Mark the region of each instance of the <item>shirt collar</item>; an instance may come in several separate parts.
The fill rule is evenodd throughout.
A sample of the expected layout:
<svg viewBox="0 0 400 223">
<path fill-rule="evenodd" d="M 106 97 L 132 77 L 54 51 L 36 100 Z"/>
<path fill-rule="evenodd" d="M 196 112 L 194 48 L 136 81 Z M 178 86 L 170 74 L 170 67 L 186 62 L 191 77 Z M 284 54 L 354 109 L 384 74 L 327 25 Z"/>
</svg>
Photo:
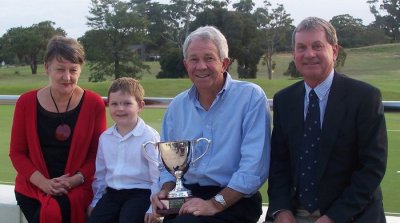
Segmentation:
<svg viewBox="0 0 400 223">
<path fill-rule="evenodd" d="M 132 136 L 130 135 L 135 136 L 141 136 L 143 133 L 145 129 L 145 124 L 143 120 L 139 117 L 138 116 L 138 121 L 134 129 L 133 129 L 122 138 L 126 138 Z M 120 137 L 122 137 L 118 132 L 116 122 L 112 127 L 108 128 L 104 133 L 106 134 L 113 135 Z"/>
<path fill-rule="evenodd" d="M 231 76 L 228 72 L 226 72 L 223 74 L 225 78 L 225 82 L 223 87 L 220 91 L 217 96 L 217 98 L 222 96 L 230 87 L 232 83 L 233 80 Z M 188 94 L 191 100 L 197 100 L 198 91 L 197 90 L 194 84 L 193 84 L 190 89 L 189 88 Z"/>
<path fill-rule="evenodd" d="M 327 96 L 329 91 L 332 84 L 334 74 L 334 70 L 332 69 L 327 78 L 322 82 L 315 87 L 314 90 L 320 100 L 322 100 Z M 308 98 L 309 93 L 312 89 L 311 87 L 306 84 L 306 82 L 304 82 L 305 87 L 306 91 L 306 97 Z"/>
</svg>

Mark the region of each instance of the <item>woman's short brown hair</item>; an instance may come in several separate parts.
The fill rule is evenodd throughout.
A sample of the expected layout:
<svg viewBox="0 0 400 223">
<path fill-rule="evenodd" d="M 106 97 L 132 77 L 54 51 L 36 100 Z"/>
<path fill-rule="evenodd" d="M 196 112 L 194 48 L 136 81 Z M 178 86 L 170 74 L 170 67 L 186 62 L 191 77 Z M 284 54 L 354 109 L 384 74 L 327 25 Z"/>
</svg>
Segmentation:
<svg viewBox="0 0 400 223">
<path fill-rule="evenodd" d="M 56 58 L 56 59 L 60 61 L 64 59 L 72 63 L 82 65 L 84 62 L 84 58 L 85 56 L 83 46 L 76 40 L 72 38 L 69 38 L 61 36 L 54 36 L 54 37 L 50 39 L 47 45 L 47 48 L 44 57 L 44 61 L 45 63 L 49 63 L 51 61 Z"/>
</svg>

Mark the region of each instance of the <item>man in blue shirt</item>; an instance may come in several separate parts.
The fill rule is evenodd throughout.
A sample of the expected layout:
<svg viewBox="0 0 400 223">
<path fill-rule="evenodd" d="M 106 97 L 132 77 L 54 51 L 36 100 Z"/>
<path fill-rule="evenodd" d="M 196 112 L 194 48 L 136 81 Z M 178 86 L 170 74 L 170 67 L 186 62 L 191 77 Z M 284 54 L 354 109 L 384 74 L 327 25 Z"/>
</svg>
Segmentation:
<svg viewBox="0 0 400 223">
<path fill-rule="evenodd" d="M 176 96 L 167 110 L 163 121 L 162 132 L 162 141 L 189 140 L 205 137 L 211 140 L 211 144 L 207 153 L 202 158 L 192 165 L 184 176 L 184 186 L 191 190 L 194 197 L 185 202 L 180 209 L 178 216 L 166 216 L 163 222 L 227 222 L 232 223 L 257 222 L 262 212 L 262 198 L 258 191 L 267 179 L 270 160 L 270 113 L 266 95 L 260 87 L 252 83 L 233 80 L 227 70 L 230 63 L 228 56 L 228 47 L 226 39 L 219 30 L 211 26 L 205 26 L 197 29 L 188 36 L 183 46 L 184 64 L 193 83 L 192 87 Z M 175 187 L 175 178 L 165 170 L 162 169 L 160 179 L 161 191 L 152 197 L 153 209 L 165 209 L 160 200 L 166 198 L 169 191 Z M 196 157 L 204 151 L 195 151 L 194 156 Z"/>
</svg>

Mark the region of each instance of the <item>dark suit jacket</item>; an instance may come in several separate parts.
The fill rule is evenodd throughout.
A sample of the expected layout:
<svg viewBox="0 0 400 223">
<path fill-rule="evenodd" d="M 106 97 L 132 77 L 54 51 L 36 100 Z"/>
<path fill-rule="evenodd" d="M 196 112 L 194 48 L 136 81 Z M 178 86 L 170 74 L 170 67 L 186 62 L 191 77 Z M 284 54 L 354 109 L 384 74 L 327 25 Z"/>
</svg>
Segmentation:
<svg viewBox="0 0 400 223">
<path fill-rule="evenodd" d="M 327 103 L 322 127 L 321 144 L 318 156 L 319 165 L 317 178 L 318 188 L 318 203 L 321 214 L 326 214 L 337 223 L 346 222 L 385 222 L 380 184 L 385 172 L 387 157 L 387 135 L 383 108 L 380 91 L 368 84 L 349 78 L 344 75 L 335 72 Z M 269 209 L 267 215 L 270 215 L 278 210 L 291 210 L 295 213 L 296 195 L 299 168 L 298 164 L 299 154 L 302 145 L 304 116 L 304 99 L 305 93 L 304 80 L 286 88 L 275 94 L 273 102 L 274 112 L 271 153 L 271 164 L 269 178 Z"/>
</svg>

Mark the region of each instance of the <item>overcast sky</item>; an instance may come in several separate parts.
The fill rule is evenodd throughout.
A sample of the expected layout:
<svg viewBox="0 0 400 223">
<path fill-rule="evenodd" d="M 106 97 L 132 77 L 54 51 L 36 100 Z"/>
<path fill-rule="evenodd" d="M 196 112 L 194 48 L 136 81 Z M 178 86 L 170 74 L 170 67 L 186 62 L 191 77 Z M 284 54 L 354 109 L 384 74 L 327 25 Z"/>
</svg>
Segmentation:
<svg viewBox="0 0 400 223">
<path fill-rule="evenodd" d="M 66 31 L 69 37 L 77 38 L 82 36 L 89 29 L 86 24 L 89 13 L 90 0 L 0 0 L 0 37 L 9 29 L 15 27 L 28 27 L 43 21 L 49 20 L 55 22 L 55 27 L 60 27 Z M 349 14 L 354 17 L 362 19 L 364 24 L 366 25 L 375 20 L 369 10 L 369 6 L 366 2 L 367 0 L 275 0 L 270 0 L 274 9 L 277 3 L 283 4 L 286 11 L 294 21 L 293 25 L 297 25 L 303 18 L 310 16 L 316 16 L 324 19 L 329 20 L 334 16 L 344 14 Z M 264 0 L 255 0 L 257 6 L 261 6 Z M 159 0 L 164 3 L 169 0 Z M 237 2 L 240 0 L 232 0 L 232 2 Z"/>
</svg>

